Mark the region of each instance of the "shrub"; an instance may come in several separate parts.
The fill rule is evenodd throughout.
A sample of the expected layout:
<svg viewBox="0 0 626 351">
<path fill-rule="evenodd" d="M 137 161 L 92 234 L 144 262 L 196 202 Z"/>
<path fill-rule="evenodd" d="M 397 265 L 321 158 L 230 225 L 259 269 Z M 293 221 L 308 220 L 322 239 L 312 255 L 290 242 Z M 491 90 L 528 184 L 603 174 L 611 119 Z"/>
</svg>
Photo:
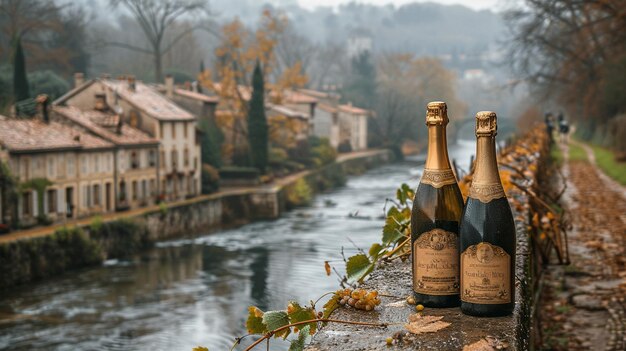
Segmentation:
<svg viewBox="0 0 626 351">
<path fill-rule="evenodd" d="M 319 160 L 319 166 L 329 164 L 335 161 L 337 154 L 335 150 L 330 144 L 329 140 L 326 138 L 320 138 L 318 145 L 314 146 L 311 151 L 313 158 Z"/>
<path fill-rule="evenodd" d="M 29 74 L 29 83 L 31 92 L 31 96 L 35 97 L 40 94 L 46 94 L 53 100 L 65 94 L 70 88 L 69 83 L 64 79 L 51 70 L 44 70 L 42 71 L 36 71 Z"/>
<path fill-rule="evenodd" d="M 286 203 L 288 207 L 302 206 L 310 204 L 313 196 L 313 192 L 311 188 L 307 182 L 303 178 L 299 178 L 295 183 L 291 185 L 286 188 Z"/>
</svg>

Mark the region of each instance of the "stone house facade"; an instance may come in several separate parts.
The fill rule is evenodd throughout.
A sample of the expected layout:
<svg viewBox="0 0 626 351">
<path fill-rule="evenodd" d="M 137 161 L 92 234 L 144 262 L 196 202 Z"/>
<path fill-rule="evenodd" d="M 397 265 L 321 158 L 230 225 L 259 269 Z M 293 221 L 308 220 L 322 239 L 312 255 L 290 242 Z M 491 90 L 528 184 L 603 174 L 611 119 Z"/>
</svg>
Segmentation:
<svg viewBox="0 0 626 351">
<path fill-rule="evenodd" d="M 17 198 L 17 213 L 9 216 L 16 215 L 22 225 L 33 225 L 43 218 L 47 221 L 61 221 L 67 218 L 75 218 L 113 211 L 114 194 L 112 188 L 114 182 L 113 167 L 113 144 L 103 139 L 56 122 L 37 119 L 29 120 L 0 117 L 0 159 L 8 165 L 12 174 L 19 182 Z M 2 218 L 2 222 L 5 223 L 10 219 Z M 39 188 L 38 184 L 43 184 L 44 188 Z M 0 211 L 5 214 L 9 211 Z"/>
<path fill-rule="evenodd" d="M 135 80 L 133 77 L 121 77 L 115 80 L 105 76 L 81 84 L 54 102 L 55 105 L 75 107 L 83 111 L 88 111 L 103 105 L 112 111 L 121 118 L 121 123 L 141 131 L 159 142 L 159 151 L 156 156 L 158 181 L 156 185 L 159 200 L 175 200 L 200 195 L 201 160 L 200 146 L 196 130 L 197 119 L 194 115 L 182 108 L 162 94 L 154 87 Z"/>
<path fill-rule="evenodd" d="M 332 92 L 323 92 L 307 89 L 300 89 L 299 93 L 315 98 L 319 101 L 312 120 L 313 128 L 313 134 L 322 137 L 328 138 L 332 146 L 337 147 L 343 143 L 349 143 L 352 150 L 357 151 L 367 149 L 368 118 L 373 114 L 371 111 L 356 107 L 350 103 L 346 104 L 340 104 L 340 95 Z"/>
<path fill-rule="evenodd" d="M 122 210 L 155 204 L 158 200 L 159 190 L 158 163 L 159 141 L 138 129 L 123 123 L 121 118 L 111 110 L 104 108 L 83 111 L 73 106 L 58 106 L 54 106 L 51 115 L 53 120 L 99 137 L 110 142 L 114 145 L 114 163 L 110 166 L 114 173 L 114 182 L 115 206 L 116 210 Z"/>
</svg>

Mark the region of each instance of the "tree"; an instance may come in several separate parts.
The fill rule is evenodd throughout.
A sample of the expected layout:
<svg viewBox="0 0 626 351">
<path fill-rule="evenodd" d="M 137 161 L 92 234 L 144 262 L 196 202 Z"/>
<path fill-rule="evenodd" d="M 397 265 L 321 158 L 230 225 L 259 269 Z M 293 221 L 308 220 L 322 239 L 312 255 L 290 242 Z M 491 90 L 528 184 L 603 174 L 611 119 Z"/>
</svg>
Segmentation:
<svg viewBox="0 0 626 351">
<path fill-rule="evenodd" d="M 26 73 L 26 67 L 24 54 L 22 48 L 21 42 L 21 38 L 17 37 L 15 44 L 15 50 L 13 70 L 13 81 L 14 93 L 15 101 L 21 101 L 26 99 L 30 97 L 28 81 Z"/>
<path fill-rule="evenodd" d="M 20 37 L 24 50 L 28 52 L 28 65 L 31 70 L 44 69 L 51 69 L 66 77 L 77 71 L 85 72 L 89 61 L 89 55 L 86 50 L 87 42 L 86 24 L 89 22 L 89 18 L 80 6 L 69 4 L 57 5 L 58 1 L 40 0 L 0 0 L 0 60 L 11 61 L 14 56 L 15 40 Z"/>
<path fill-rule="evenodd" d="M 133 16 L 143 31 L 150 45 L 149 49 L 128 44 L 115 42 L 110 42 L 107 44 L 152 55 L 154 63 L 155 77 L 156 81 L 161 81 L 163 77 L 163 55 L 169 52 L 177 42 L 198 27 L 192 26 L 187 29 L 174 38 L 165 46 L 164 41 L 167 30 L 182 16 L 201 11 L 208 11 L 208 2 L 205 0 L 110 0 L 111 5 L 115 7 L 122 5 L 131 12 Z"/>
<path fill-rule="evenodd" d="M 453 73 L 447 70 L 439 60 L 432 58 L 416 58 L 410 54 L 394 54 L 382 56 L 378 63 L 377 72 L 378 81 L 377 88 L 376 113 L 377 117 L 371 120 L 373 122 L 370 135 L 380 139 L 375 141 L 383 145 L 396 147 L 406 140 L 417 141 L 426 137 L 426 131 L 423 127 L 425 107 L 429 101 L 442 100 L 447 103 L 450 111 L 449 117 L 452 123 L 450 127 L 454 128 L 454 121 L 462 119 L 465 114 L 465 105 L 456 98 L 455 87 L 455 78 Z"/>
<path fill-rule="evenodd" d="M 372 61 L 372 57 L 369 50 L 365 50 L 351 60 L 351 74 L 349 75 L 347 84 L 343 92 L 343 97 L 346 102 L 351 102 L 357 106 L 365 108 L 373 108 L 376 96 L 376 69 Z"/>
<path fill-rule="evenodd" d="M 220 32 L 221 43 L 215 50 L 216 59 L 215 74 L 207 69 L 199 75 L 198 80 L 207 91 L 212 91 L 220 97 L 216 115 L 217 124 L 225 135 L 225 142 L 223 146 L 223 158 L 226 162 L 245 163 L 250 159 L 249 155 L 247 122 L 249 107 L 251 77 L 257 61 L 260 63 L 266 91 L 272 92 L 270 96 L 273 103 L 281 103 L 283 90 L 304 86 L 308 78 L 302 72 L 300 66 L 295 65 L 286 69 L 277 81 L 271 82 L 268 78 L 276 68 L 277 63 L 274 51 L 277 44 L 277 40 L 288 22 L 285 16 L 273 14 L 270 10 L 265 10 L 262 14 L 259 27 L 253 32 L 249 31 L 238 19 L 224 25 Z"/>
<path fill-rule="evenodd" d="M 268 162 L 268 126 L 265 112 L 264 79 L 260 63 L 258 60 L 253 73 L 252 84 L 252 92 L 248 116 L 248 134 L 251 160 L 254 167 L 258 168 L 261 172 L 265 172 Z"/>
<path fill-rule="evenodd" d="M 208 164 L 218 169 L 222 166 L 221 151 L 221 145 L 223 141 L 223 136 L 220 130 L 217 126 L 214 120 L 206 118 L 200 119 L 198 128 L 202 131 L 203 135 L 201 139 L 201 155 L 203 164 Z"/>
<path fill-rule="evenodd" d="M 523 5 L 507 12 L 506 21 L 511 24 L 512 32 L 508 55 L 513 67 L 522 80 L 530 83 L 536 96 L 546 101 L 551 100 L 566 108 L 570 116 L 586 125 L 578 130 L 588 132 L 589 138 L 597 128 L 604 129 L 616 114 L 626 112 L 626 90 L 619 88 L 626 85 L 626 77 L 620 67 L 626 58 L 626 8 L 621 0 L 590 1 L 566 0 L 526 0 Z"/>
</svg>

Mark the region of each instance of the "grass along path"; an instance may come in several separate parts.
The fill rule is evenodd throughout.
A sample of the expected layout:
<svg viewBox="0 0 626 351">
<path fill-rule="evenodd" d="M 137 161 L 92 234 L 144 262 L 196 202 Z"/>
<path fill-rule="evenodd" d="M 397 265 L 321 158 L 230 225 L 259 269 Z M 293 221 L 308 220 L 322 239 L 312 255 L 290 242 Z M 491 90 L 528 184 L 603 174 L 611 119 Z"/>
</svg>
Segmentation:
<svg viewBox="0 0 626 351">
<path fill-rule="evenodd" d="M 592 145 L 593 155 L 594 155 L 596 164 L 610 177 L 622 185 L 626 186 L 626 162 L 619 162 L 615 160 L 615 155 L 612 151 L 602 147 L 598 146 Z"/>
</svg>

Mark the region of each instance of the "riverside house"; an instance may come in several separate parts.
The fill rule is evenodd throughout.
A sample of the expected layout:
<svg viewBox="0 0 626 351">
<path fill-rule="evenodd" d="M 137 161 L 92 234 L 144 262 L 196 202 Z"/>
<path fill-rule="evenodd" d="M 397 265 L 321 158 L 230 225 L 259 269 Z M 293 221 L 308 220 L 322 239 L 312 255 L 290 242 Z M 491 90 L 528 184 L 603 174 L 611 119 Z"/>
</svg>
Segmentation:
<svg viewBox="0 0 626 351">
<path fill-rule="evenodd" d="M 74 218 L 113 211 L 113 203 L 114 199 L 112 187 L 114 182 L 113 167 L 113 144 L 99 137 L 50 120 L 46 111 L 43 118 L 28 119 L 13 119 L 0 116 L 0 159 L 7 164 L 12 174 L 18 180 L 16 212 L 8 208 L 2 209 L 2 223 L 9 223 L 16 216 L 22 226 L 29 226 L 39 223 L 62 221 L 66 218 Z M 1 201 L 6 207 L 10 206 L 9 201 Z"/>
<path fill-rule="evenodd" d="M 58 106 L 71 106 L 83 111 L 92 111 L 102 105 L 120 118 L 120 123 L 143 132 L 148 136 L 159 141 L 159 151 L 156 156 L 156 162 L 151 161 L 148 150 L 147 165 L 156 164 L 158 169 L 157 174 L 158 182 L 153 188 L 149 184 L 150 179 L 144 177 L 148 182 L 149 192 L 157 188 L 159 200 L 175 200 L 195 196 L 200 193 L 200 147 L 196 129 L 197 118 L 162 94 L 154 87 L 135 80 L 134 77 L 121 77 L 113 80 L 107 76 L 83 82 L 82 75 L 77 74 L 75 88 L 54 102 Z M 139 158 L 146 160 L 145 152 L 143 156 L 136 155 L 140 164 Z M 138 188 L 143 195 L 143 182 Z M 125 155 L 122 159 L 132 158 L 132 151 L 131 156 Z M 121 164 L 133 165 L 122 160 Z M 133 185 L 127 182 L 126 187 Z"/>
<path fill-rule="evenodd" d="M 159 192 L 158 163 L 159 141 L 146 133 L 123 122 L 119 115 L 116 114 L 101 100 L 93 109 L 83 111 L 73 106 L 54 106 L 51 116 L 53 120 L 99 137 L 110 142 L 115 146 L 114 153 L 114 164 L 112 168 L 114 175 L 113 189 L 115 196 L 115 210 L 121 210 L 154 204 L 157 202 Z"/>
<path fill-rule="evenodd" d="M 319 101 L 312 120 L 313 126 L 313 134 L 320 137 L 328 138 L 332 146 L 337 148 L 341 144 L 349 144 L 352 150 L 358 151 L 367 149 L 368 117 L 373 115 L 372 111 L 356 107 L 350 103 L 344 104 L 339 104 L 340 95 L 332 92 L 323 92 L 307 89 L 299 89 L 298 92 L 302 95 L 306 95 L 315 98 Z"/>
</svg>

